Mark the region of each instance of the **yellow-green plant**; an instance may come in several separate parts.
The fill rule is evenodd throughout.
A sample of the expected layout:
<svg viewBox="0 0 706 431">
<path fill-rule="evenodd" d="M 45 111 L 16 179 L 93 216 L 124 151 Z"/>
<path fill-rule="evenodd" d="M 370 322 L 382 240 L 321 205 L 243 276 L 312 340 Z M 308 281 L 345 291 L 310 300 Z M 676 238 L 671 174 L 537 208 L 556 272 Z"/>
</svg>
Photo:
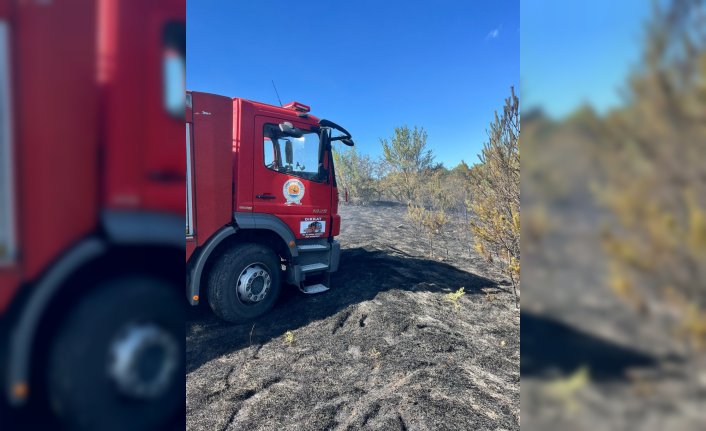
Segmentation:
<svg viewBox="0 0 706 431">
<path fill-rule="evenodd" d="M 582 366 L 570 375 L 563 378 L 559 378 L 549 383 L 543 387 L 544 394 L 555 401 L 562 403 L 567 413 L 572 414 L 578 410 L 580 404 L 577 399 L 578 393 L 586 387 L 590 381 L 590 373 L 588 367 Z"/>
<path fill-rule="evenodd" d="M 369 353 L 370 357 L 374 359 L 378 359 L 380 357 L 380 353 L 376 348 L 372 348 Z"/>
<path fill-rule="evenodd" d="M 457 312 L 460 308 L 459 299 L 463 296 L 465 295 L 465 289 L 466 288 L 462 287 L 456 291 L 449 293 L 444 296 L 444 300 L 451 303 Z"/>
<path fill-rule="evenodd" d="M 414 227 L 420 230 L 424 229 L 424 221 L 426 217 L 426 210 L 421 206 L 409 203 L 407 209 L 407 219 L 412 223 Z"/>
<path fill-rule="evenodd" d="M 444 210 L 428 210 L 424 207 L 413 204 L 408 204 L 407 217 L 413 224 L 417 228 L 426 235 L 429 242 L 430 254 L 433 258 L 434 254 L 434 238 L 444 238 L 444 229 L 449 220 L 448 216 Z M 447 258 L 448 256 L 448 247 L 447 249 Z"/>
<path fill-rule="evenodd" d="M 381 352 L 376 348 L 372 348 L 369 352 L 369 356 L 373 361 L 373 368 L 377 369 L 378 368 L 380 367 L 380 360 Z"/>
<path fill-rule="evenodd" d="M 606 117 L 599 129 L 604 147 L 600 176 L 603 180 L 594 187 L 594 193 L 617 222 L 606 226 L 602 243 L 611 263 L 609 285 L 616 293 L 642 309 L 646 309 L 646 295 L 650 292 L 665 295 L 669 292 L 677 292 L 685 298 L 681 331 L 695 346 L 706 347 L 706 180 L 706 166 L 704 162 L 706 134 L 706 34 L 702 23 L 693 17 L 703 17 L 706 0 L 673 0 L 665 6 L 655 1 L 654 13 L 646 31 L 646 47 L 641 66 L 629 79 L 627 91 L 629 103 Z"/>
<path fill-rule="evenodd" d="M 519 99 L 511 87 L 511 96 L 507 98 L 501 116 L 496 111 L 494 121 L 489 125 L 488 138 L 479 156 L 480 162 L 469 171 L 472 188 L 472 197 L 467 204 L 472 215 L 470 224 L 476 251 L 493 264 L 509 278 L 517 299 L 520 282 L 520 153 L 519 149 L 520 127 Z"/>
<path fill-rule="evenodd" d="M 284 335 L 284 342 L 290 345 L 293 344 L 295 337 L 292 331 L 286 331 Z"/>
</svg>

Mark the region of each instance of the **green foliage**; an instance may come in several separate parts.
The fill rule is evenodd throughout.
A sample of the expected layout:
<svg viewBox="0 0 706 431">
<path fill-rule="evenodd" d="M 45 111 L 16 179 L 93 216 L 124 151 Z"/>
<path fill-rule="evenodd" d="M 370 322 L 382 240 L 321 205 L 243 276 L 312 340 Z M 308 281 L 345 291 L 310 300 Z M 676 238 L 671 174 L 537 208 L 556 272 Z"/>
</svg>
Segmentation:
<svg viewBox="0 0 706 431">
<path fill-rule="evenodd" d="M 342 151 L 336 148 L 333 149 L 333 154 L 336 173 L 336 177 L 339 190 L 348 192 L 350 201 L 354 203 L 366 203 L 372 200 L 379 198 L 380 194 L 379 187 L 379 181 L 377 178 L 378 164 L 367 155 L 360 155 L 354 147 Z"/>
<path fill-rule="evenodd" d="M 462 287 L 457 290 L 457 291 L 449 293 L 444 296 L 444 300 L 451 303 L 457 312 L 460 308 L 459 299 L 463 296 L 465 295 L 465 289 L 466 288 Z"/>
<path fill-rule="evenodd" d="M 420 183 L 420 176 L 434 167 L 434 156 L 431 150 L 427 148 L 427 134 L 425 130 L 416 126 L 412 129 L 406 126 L 396 127 L 393 136 L 389 139 L 380 139 L 383 151 L 383 161 L 385 165 L 386 172 L 384 184 L 385 189 L 397 200 L 404 203 L 412 203 Z"/>
</svg>

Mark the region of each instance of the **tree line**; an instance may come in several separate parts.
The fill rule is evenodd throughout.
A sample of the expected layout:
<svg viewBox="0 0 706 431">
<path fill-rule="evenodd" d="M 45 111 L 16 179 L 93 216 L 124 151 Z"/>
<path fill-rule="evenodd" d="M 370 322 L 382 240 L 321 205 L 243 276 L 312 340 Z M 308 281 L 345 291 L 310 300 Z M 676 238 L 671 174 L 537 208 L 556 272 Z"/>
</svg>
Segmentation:
<svg viewBox="0 0 706 431">
<path fill-rule="evenodd" d="M 343 150 L 335 148 L 334 153 L 339 191 L 345 193 L 350 203 L 363 205 L 373 201 L 394 201 L 407 205 L 407 219 L 426 237 L 431 255 L 440 253 L 448 235 L 447 226 L 452 218 L 462 219 L 468 234 L 469 249 L 474 249 L 490 262 L 508 278 L 516 292 L 519 287 L 520 259 L 520 156 L 519 152 L 520 120 L 519 99 L 512 87 L 502 109 L 488 126 L 488 137 L 475 164 L 470 165 L 463 161 L 450 170 L 437 161 L 427 142 L 428 135 L 423 127 L 396 126 L 391 137 L 379 139 L 383 156 L 376 159 L 353 148 Z"/>
</svg>

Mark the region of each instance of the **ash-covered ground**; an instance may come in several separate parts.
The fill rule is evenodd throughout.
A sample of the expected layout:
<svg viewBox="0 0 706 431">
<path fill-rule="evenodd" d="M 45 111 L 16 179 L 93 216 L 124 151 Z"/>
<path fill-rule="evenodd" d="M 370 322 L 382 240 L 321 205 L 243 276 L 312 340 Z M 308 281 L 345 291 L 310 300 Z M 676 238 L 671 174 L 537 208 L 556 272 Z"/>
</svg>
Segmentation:
<svg viewBox="0 0 706 431">
<path fill-rule="evenodd" d="M 204 306 L 190 310 L 187 323 L 187 430 L 345 430 L 349 429 L 414 430 L 519 429 L 520 389 L 519 333 L 520 317 L 511 288 L 469 251 L 468 235 L 459 217 L 444 240 L 435 244 L 435 258 L 430 257 L 428 242 L 405 219 L 406 208 L 392 205 L 342 206 L 342 230 L 340 238 L 343 250 L 339 272 L 332 276 L 332 290 L 318 295 L 307 296 L 288 285 L 274 309 L 254 322 L 237 326 L 220 321 Z M 461 287 L 467 292 L 454 305 L 445 296 Z"/>
<path fill-rule="evenodd" d="M 599 204 L 590 186 L 601 169 L 595 152 L 605 150 L 595 142 L 597 138 L 572 123 L 562 126 L 551 126 L 539 116 L 523 122 L 523 131 L 530 154 L 523 165 L 522 274 L 523 289 L 521 325 L 522 429 L 533 431 L 575 430 L 580 431 L 642 430 L 657 431 L 667 430 L 706 431 L 706 356 L 705 351 L 691 348 L 677 329 L 684 311 L 671 305 L 661 296 L 644 291 L 645 309 L 637 308 L 621 298 L 609 286 L 611 258 L 600 244 L 605 227 L 616 226 L 616 219 Z"/>
<path fill-rule="evenodd" d="M 599 241 L 599 224 L 607 218 L 585 201 L 553 210 L 550 233 L 537 245 L 542 251 L 523 248 L 522 346 L 522 402 L 523 428 L 531 431 L 578 430 L 643 430 L 658 431 L 665 430 L 698 431 L 706 430 L 706 358 L 702 351 L 691 351 L 673 328 L 679 312 L 655 296 L 646 297 L 650 312 L 642 312 L 629 306 L 606 286 L 607 266 Z"/>
</svg>

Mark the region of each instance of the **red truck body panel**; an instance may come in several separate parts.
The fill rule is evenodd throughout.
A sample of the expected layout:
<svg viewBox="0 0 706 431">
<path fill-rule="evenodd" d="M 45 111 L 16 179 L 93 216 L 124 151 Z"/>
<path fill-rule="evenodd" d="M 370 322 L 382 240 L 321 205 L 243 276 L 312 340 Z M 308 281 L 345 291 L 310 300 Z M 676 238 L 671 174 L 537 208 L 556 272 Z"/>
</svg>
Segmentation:
<svg viewBox="0 0 706 431">
<path fill-rule="evenodd" d="M 91 85 L 95 80 L 96 50 L 95 46 L 96 24 L 96 4 L 89 0 L 78 0 L 55 7 L 23 2 L 16 4 L 10 15 L 13 87 L 17 201 L 17 223 L 21 260 L 9 285 L 4 278 L 0 291 L 0 313 L 5 309 L 18 288 L 19 277 L 25 280 L 36 278 L 61 252 L 92 229 L 97 219 L 97 200 L 98 170 L 96 164 L 98 150 L 96 144 L 98 103 L 97 85 Z"/>
<path fill-rule="evenodd" d="M 192 108 L 187 111 L 188 131 L 191 135 L 190 148 L 192 168 L 191 185 L 194 195 L 192 211 L 193 217 L 193 234 L 187 237 L 187 261 L 196 247 L 203 245 L 215 232 L 232 221 L 232 202 L 230 198 L 233 188 L 233 146 L 232 133 L 233 127 L 232 100 L 227 97 L 191 91 Z"/>
<path fill-rule="evenodd" d="M 112 18 L 118 17 L 115 34 L 108 31 L 102 38 L 106 50 L 102 52 L 103 74 L 106 81 L 103 86 L 106 102 L 104 107 L 105 155 L 110 162 L 106 167 L 103 195 L 103 205 L 109 208 L 165 211 L 184 214 L 184 182 L 185 154 L 180 143 L 184 137 L 182 119 L 172 117 L 166 112 L 162 103 L 162 66 L 164 30 L 168 22 L 184 22 L 185 0 L 177 2 L 166 0 L 149 2 L 109 0 L 108 6 L 116 11 Z"/>
<path fill-rule="evenodd" d="M 255 105 L 248 101 L 236 98 L 232 99 L 233 127 L 231 134 L 233 140 L 234 162 L 232 167 L 235 180 L 233 197 L 234 207 L 234 211 L 243 212 L 252 212 L 253 208 L 253 167 L 252 163 L 253 157 L 253 149 L 254 131 L 252 121 L 246 120 L 255 116 Z"/>
<path fill-rule="evenodd" d="M 0 268 L 0 313 L 5 311 L 21 285 L 37 280 L 60 255 L 98 227 L 100 213 L 106 209 L 129 209 L 183 214 L 185 153 L 179 150 L 183 137 L 183 119 L 170 117 L 162 105 L 163 25 L 171 20 L 184 23 L 185 0 L 162 0 L 147 2 L 140 0 L 77 0 L 34 2 L 0 0 L 0 19 L 10 24 L 14 131 L 16 217 L 19 258 L 9 266 Z"/>
</svg>

